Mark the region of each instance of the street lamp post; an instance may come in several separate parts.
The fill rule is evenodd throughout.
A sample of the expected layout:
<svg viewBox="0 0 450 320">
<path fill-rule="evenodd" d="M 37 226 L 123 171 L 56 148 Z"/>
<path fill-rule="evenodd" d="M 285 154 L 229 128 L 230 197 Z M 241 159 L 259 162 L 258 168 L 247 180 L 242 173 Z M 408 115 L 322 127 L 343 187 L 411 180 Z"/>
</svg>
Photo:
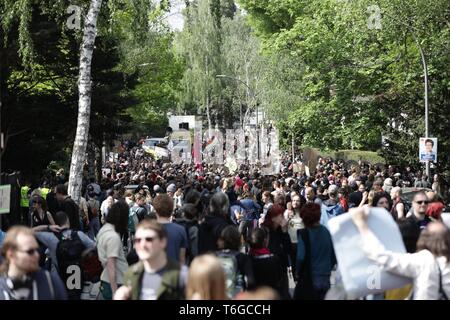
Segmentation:
<svg viewBox="0 0 450 320">
<path fill-rule="evenodd" d="M 429 108 L 428 99 L 428 71 L 427 64 L 424 52 L 422 47 L 411 25 L 400 20 L 394 18 L 385 12 L 384 15 L 388 16 L 403 25 L 407 27 L 413 38 L 419 50 L 423 68 L 424 74 L 424 93 L 425 119 L 425 138 L 428 138 L 429 134 L 428 112 Z M 429 179 L 430 176 L 430 164 L 428 160 L 426 162 L 426 174 Z"/>
<path fill-rule="evenodd" d="M 411 29 L 410 31 L 419 49 L 421 57 L 424 73 L 424 93 L 425 115 L 425 138 L 428 138 L 429 134 L 428 113 L 429 106 L 428 105 L 428 70 L 424 52 L 420 43 Z M 426 162 L 426 173 L 428 180 L 430 177 L 430 164 L 428 160 Z"/>
</svg>

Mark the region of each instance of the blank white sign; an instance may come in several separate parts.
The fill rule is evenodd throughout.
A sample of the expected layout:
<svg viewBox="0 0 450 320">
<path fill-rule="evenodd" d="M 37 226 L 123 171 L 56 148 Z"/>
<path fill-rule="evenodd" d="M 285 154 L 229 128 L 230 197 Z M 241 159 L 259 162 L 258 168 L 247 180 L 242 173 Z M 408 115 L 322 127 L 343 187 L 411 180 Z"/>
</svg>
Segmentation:
<svg viewBox="0 0 450 320">
<path fill-rule="evenodd" d="M 380 293 L 392 289 L 399 288 L 411 283 L 410 279 L 398 276 L 382 270 L 374 261 L 368 259 L 361 247 L 361 237 L 359 232 L 351 219 L 350 212 L 329 220 L 329 229 L 332 236 L 335 251 L 339 269 L 342 276 L 344 287 L 350 299 L 354 299 L 372 294 Z M 386 249 L 393 252 L 406 253 L 406 252 L 398 226 L 387 211 L 381 208 L 371 208 L 368 220 L 369 227 Z"/>
</svg>

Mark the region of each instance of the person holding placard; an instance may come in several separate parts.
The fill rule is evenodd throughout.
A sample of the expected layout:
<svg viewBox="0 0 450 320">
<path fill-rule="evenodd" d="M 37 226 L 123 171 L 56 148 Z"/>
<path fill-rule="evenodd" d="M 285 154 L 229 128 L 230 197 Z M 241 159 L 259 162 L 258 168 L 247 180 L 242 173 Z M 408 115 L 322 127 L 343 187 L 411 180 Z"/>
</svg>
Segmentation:
<svg viewBox="0 0 450 320">
<path fill-rule="evenodd" d="M 368 258 L 374 261 L 384 270 L 397 275 L 411 278 L 413 282 L 413 292 L 412 299 L 417 300 L 447 300 L 450 295 L 450 231 L 444 224 L 437 222 L 430 223 L 422 232 L 417 243 L 417 253 L 397 253 L 386 250 L 379 240 L 370 229 L 367 222 L 370 211 L 369 207 L 353 209 L 350 211 L 353 220 L 362 238 L 362 248 Z"/>
</svg>

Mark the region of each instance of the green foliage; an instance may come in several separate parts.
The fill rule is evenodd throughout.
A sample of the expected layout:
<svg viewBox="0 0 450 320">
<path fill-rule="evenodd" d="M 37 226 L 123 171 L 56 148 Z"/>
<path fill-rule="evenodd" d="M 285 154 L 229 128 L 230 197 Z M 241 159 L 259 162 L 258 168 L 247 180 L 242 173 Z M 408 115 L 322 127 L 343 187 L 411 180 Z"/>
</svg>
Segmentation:
<svg viewBox="0 0 450 320">
<path fill-rule="evenodd" d="M 76 126 L 78 98 L 77 85 L 81 31 L 66 29 L 67 6 L 73 4 L 80 5 L 86 13 L 90 1 L 57 1 L 47 2 L 29 0 L 25 1 L 7 1 L 0 4 L 2 17 L 10 17 L 1 21 L 0 38 L 7 40 L 0 49 L 0 80 L 2 108 L 2 130 L 6 135 L 7 145 L 2 155 L 2 170 L 20 170 L 27 175 L 38 177 L 51 161 L 61 164 L 69 164 L 70 156 L 67 147 L 72 145 Z M 174 90 L 172 85 L 179 74 L 180 64 L 173 64 L 171 52 L 171 36 L 168 32 L 152 31 L 154 42 L 148 37 L 139 37 L 127 23 L 134 22 L 123 9 L 125 2 L 137 4 L 133 1 L 110 1 L 107 6 L 103 6 L 99 19 L 99 32 L 96 40 L 92 68 L 93 89 L 91 111 L 90 141 L 100 148 L 104 142 L 108 145 L 126 130 L 132 130 L 133 123 L 128 111 L 134 107 L 138 110 L 144 106 L 163 106 L 155 111 L 147 111 L 153 116 L 158 114 L 158 122 L 166 115 L 161 109 L 174 104 Z M 138 59 L 150 59 L 158 68 L 152 72 L 136 66 L 144 62 Z M 152 124 L 152 118 L 145 119 L 141 114 L 138 119 Z M 137 42 L 141 39 L 146 39 L 145 47 Z M 133 52 L 138 52 L 135 59 L 128 59 Z M 145 6 L 145 12 L 149 13 L 151 9 Z M 136 11 L 144 9 L 135 7 Z M 19 33 L 13 31 L 19 29 Z"/>
<path fill-rule="evenodd" d="M 450 129 L 450 122 L 443 117 L 449 113 L 449 89 L 448 48 L 450 43 L 449 0 L 428 1 L 382 0 L 375 2 L 381 9 L 381 30 L 369 29 L 370 21 L 369 5 L 376 4 L 371 1 L 331 0 L 300 1 L 280 0 L 272 1 L 240 0 L 239 2 L 249 14 L 249 20 L 263 42 L 264 51 L 274 57 L 285 55 L 304 66 L 280 77 L 287 79 L 297 78 L 302 89 L 298 91 L 287 90 L 289 81 L 279 81 L 281 89 L 292 103 L 287 108 L 288 117 L 282 119 L 283 139 L 288 142 L 293 133 L 298 143 L 329 149 L 355 149 L 380 150 L 382 135 L 389 137 L 392 142 L 383 152 L 385 158 L 394 163 L 417 164 L 418 138 L 424 136 L 423 69 L 419 48 L 423 50 L 428 64 L 430 95 L 430 135 L 439 138 L 439 164 L 442 169 L 450 166 L 448 133 Z M 276 115 L 279 107 L 272 98 L 269 107 Z"/>
</svg>

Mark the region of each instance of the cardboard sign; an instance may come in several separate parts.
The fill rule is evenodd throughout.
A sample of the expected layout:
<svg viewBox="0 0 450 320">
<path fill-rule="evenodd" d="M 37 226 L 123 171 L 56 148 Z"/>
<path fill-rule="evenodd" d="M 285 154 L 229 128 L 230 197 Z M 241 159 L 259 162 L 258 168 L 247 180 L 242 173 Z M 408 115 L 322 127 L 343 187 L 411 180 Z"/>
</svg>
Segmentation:
<svg viewBox="0 0 450 320">
<path fill-rule="evenodd" d="M 11 189 L 11 185 L 4 185 L 0 186 L 0 214 L 5 214 L 10 212 L 10 201 Z"/>
<path fill-rule="evenodd" d="M 329 229 L 332 236 L 335 251 L 339 269 L 342 276 L 344 287 L 350 299 L 354 299 L 368 295 L 384 292 L 384 291 L 403 287 L 412 281 L 408 278 L 399 276 L 383 270 L 373 261 L 368 259 L 361 247 L 361 236 L 351 217 L 350 212 L 329 220 Z M 402 238 L 398 227 L 388 212 L 382 208 L 372 208 L 368 218 L 368 225 L 370 229 L 388 251 L 402 253 L 406 253 Z"/>
</svg>

